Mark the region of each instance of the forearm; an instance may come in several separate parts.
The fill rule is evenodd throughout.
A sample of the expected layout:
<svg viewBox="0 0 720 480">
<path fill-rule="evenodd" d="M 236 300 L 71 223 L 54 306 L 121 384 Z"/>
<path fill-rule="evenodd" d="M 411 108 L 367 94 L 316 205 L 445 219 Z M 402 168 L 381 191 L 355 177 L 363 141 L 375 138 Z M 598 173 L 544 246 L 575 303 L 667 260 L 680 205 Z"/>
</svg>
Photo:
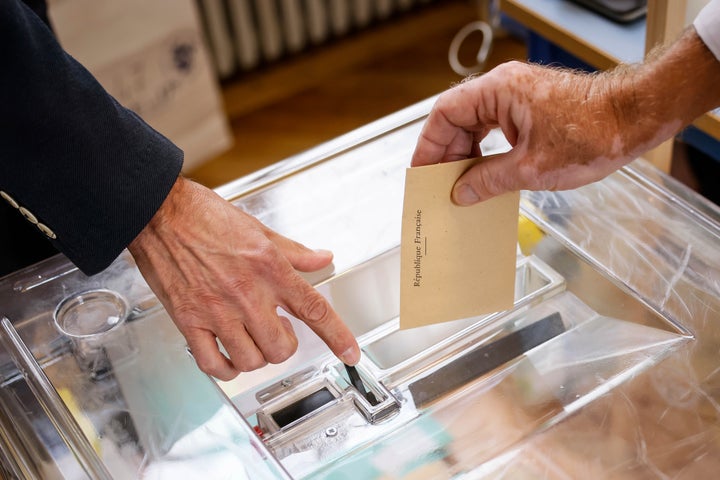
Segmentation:
<svg viewBox="0 0 720 480">
<path fill-rule="evenodd" d="M 0 188 L 53 232 L 49 240 L 86 274 L 94 274 L 108 266 L 149 221 L 171 188 L 182 166 L 183 154 L 175 145 L 113 99 L 85 68 L 64 52 L 44 23 L 20 2 L 13 0 L 0 1 L 0 49 L 4 65 L 0 72 L 0 103 L 4 110 L 0 125 Z"/>
<path fill-rule="evenodd" d="M 639 66 L 623 67 L 607 74 L 617 78 L 613 81 L 622 82 L 616 87 L 620 91 L 615 102 L 618 118 L 622 119 L 620 127 L 634 151 L 638 155 L 668 139 L 701 115 L 720 105 L 720 63 L 699 37 L 693 27 L 689 27 L 677 42 L 666 48 L 660 48 L 650 53 L 646 62 Z"/>
</svg>

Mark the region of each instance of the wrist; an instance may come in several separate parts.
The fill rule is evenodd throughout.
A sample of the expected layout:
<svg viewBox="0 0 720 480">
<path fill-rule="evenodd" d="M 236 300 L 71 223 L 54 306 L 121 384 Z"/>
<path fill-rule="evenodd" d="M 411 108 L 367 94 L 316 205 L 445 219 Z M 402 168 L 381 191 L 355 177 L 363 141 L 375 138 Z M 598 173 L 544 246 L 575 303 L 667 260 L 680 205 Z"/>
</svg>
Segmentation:
<svg viewBox="0 0 720 480">
<path fill-rule="evenodd" d="M 161 236 L 162 232 L 168 229 L 172 219 L 176 218 L 179 213 L 183 203 L 189 192 L 189 181 L 180 176 L 178 176 L 170 191 L 165 199 L 148 223 L 132 242 L 128 245 L 128 249 L 133 256 L 140 252 L 147 251 L 150 246 L 155 243 L 157 238 Z"/>
</svg>

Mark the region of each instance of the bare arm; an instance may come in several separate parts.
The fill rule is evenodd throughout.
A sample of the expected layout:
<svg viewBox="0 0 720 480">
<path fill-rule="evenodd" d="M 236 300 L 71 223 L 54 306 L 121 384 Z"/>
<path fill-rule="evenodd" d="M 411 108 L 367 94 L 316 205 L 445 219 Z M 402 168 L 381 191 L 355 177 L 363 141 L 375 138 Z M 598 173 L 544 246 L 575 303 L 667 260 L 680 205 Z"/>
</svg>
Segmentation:
<svg viewBox="0 0 720 480">
<path fill-rule="evenodd" d="M 720 64 L 691 26 L 674 45 L 653 54 L 644 64 L 621 67 L 593 75 L 514 62 L 503 64 L 482 76 L 467 81 L 449 90 L 440 96 L 427 120 L 413 155 L 412 166 L 418 166 L 480 155 L 478 144 L 492 128 L 500 127 L 513 148 L 507 153 L 488 158 L 459 178 L 453 190 L 453 200 L 460 204 L 471 204 L 514 189 L 557 190 L 574 188 L 600 179 L 671 137 L 698 116 L 720 104 Z"/>
</svg>

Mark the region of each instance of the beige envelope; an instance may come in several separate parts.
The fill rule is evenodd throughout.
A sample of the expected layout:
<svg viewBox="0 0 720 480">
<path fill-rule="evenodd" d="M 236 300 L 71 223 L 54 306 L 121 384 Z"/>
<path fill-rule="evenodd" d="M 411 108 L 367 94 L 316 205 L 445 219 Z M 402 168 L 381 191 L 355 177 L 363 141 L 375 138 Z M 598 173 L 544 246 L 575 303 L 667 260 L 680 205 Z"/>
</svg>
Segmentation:
<svg viewBox="0 0 720 480">
<path fill-rule="evenodd" d="M 409 328 L 471 317 L 509 309 L 513 306 L 516 263 L 519 199 L 519 192 L 508 193 L 474 205 L 462 207 L 453 203 L 450 196 L 453 185 L 460 175 L 479 159 L 459 161 L 407 169 L 402 223 L 401 254 L 400 329 Z"/>
</svg>

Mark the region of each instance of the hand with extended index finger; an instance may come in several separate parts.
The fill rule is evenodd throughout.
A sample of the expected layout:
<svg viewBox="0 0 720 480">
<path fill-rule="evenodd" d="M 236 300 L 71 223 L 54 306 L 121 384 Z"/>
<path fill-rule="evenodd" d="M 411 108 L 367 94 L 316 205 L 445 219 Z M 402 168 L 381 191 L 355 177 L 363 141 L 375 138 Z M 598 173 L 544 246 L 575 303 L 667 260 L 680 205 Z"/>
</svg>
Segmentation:
<svg viewBox="0 0 720 480">
<path fill-rule="evenodd" d="M 129 247 L 141 272 L 187 341 L 200 368 L 205 372 L 222 380 L 230 380 L 241 372 L 254 370 L 270 363 L 279 363 L 290 357 L 297 349 L 297 340 L 288 319 L 278 315 L 277 306 L 282 308 L 307 324 L 344 363 L 354 365 L 360 358 L 359 348 L 352 334 L 323 297 L 296 272 L 322 269 L 332 261 L 330 252 L 311 250 L 269 229 L 256 219 L 230 204 L 210 190 L 180 177 L 154 218 Z M 229 356 L 222 355 L 215 339 L 222 343 Z"/>
</svg>

